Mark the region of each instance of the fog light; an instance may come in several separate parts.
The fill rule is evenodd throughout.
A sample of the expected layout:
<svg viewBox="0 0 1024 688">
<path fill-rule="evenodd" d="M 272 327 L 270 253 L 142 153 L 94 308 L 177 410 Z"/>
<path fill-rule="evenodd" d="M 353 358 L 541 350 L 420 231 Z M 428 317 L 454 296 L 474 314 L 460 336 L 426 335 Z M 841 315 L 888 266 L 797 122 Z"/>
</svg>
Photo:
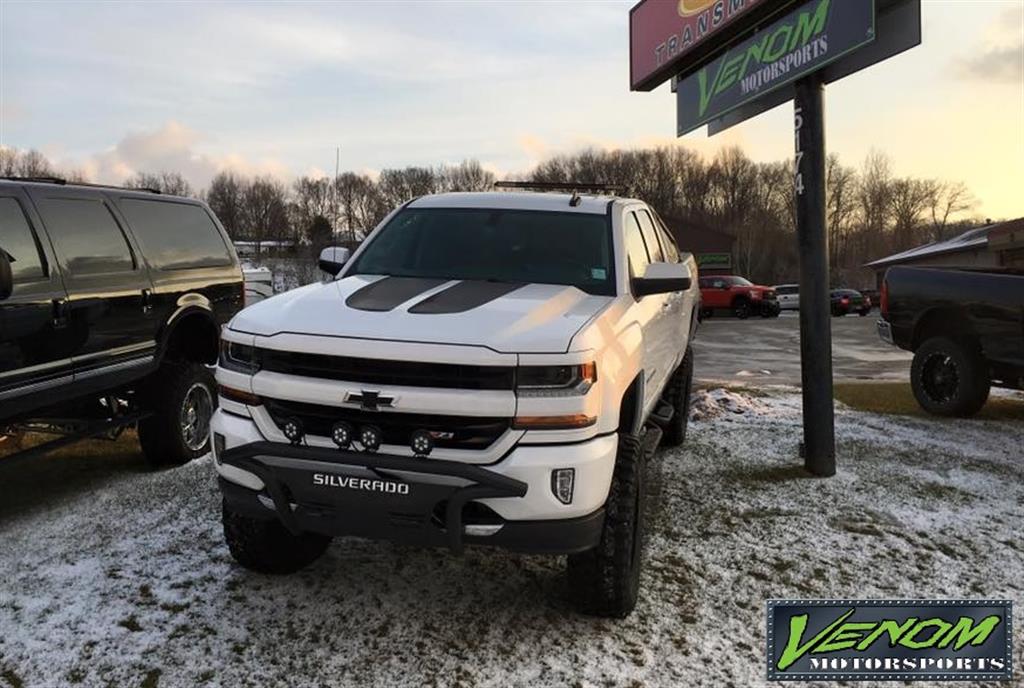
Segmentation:
<svg viewBox="0 0 1024 688">
<path fill-rule="evenodd" d="M 434 447 L 434 442 L 430 432 L 421 429 L 414 432 L 411 437 L 410 445 L 413 451 L 416 456 L 425 456 L 429 455 Z"/>
<path fill-rule="evenodd" d="M 338 421 L 332 427 L 332 431 L 331 436 L 333 441 L 339 449 L 347 449 L 351 444 L 354 434 L 354 429 L 351 424 L 343 421 Z"/>
<path fill-rule="evenodd" d="M 375 451 L 380 447 L 382 440 L 382 432 L 377 426 L 369 425 L 361 428 L 359 434 L 359 442 L 363 447 L 365 451 L 371 452 Z"/>
<path fill-rule="evenodd" d="M 297 418 L 292 417 L 285 420 L 282 427 L 282 431 L 285 436 L 293 445 L 297 445 L 302 442 L 304 435 L 302 422 Z"/>
<path fill-rule="evenodd" d="M 215 460 L 219 462 L 226 448 L 226 439 L 224 435 L 220 433 L 213 433 L 213 444 Z"/>
<path fill-rule="evenodd" d="M 557 469 L 552 472 L 551 488 L 554 495 L 562 504 L 570 504 L 573 497 L 575 470 L 571 468 Z"/>
</svg>

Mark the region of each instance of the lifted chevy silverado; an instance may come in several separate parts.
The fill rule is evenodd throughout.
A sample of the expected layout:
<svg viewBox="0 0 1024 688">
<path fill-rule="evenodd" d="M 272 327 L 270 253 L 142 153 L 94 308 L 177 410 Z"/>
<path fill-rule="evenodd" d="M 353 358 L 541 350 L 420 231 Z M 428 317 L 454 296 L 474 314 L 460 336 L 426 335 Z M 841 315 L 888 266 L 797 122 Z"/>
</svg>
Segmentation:
<svg viewBox="0 0 1024 688">
<path fill-rule="evenodd" d="M 350 259 L 344 249 L 326 249 L 319 264 L 336 278 L 279 295 L 241 311 L 223 332 L 219 371 L 220 408 L 211 422 L 226 539 L 235 560 L 253 570 L 283 573 L 297 570 L 322 555 L 332 536 L 352 535 L 460 549 L 466 544 L 493 545 L 527 553 L 568 554 L 569 588 L 582 612 L 624 617 L 637 603 L 643 539 L 646 465 L 658 444 L 679 445 L 685 437 L 693 361 L 690 346 L 699 305 L 695 260 L 679 250 L 656 215 L 642 201 L 591 195 L 505 192 L 437 195 L 419 198 L 390 213 Z"/>
</svg>

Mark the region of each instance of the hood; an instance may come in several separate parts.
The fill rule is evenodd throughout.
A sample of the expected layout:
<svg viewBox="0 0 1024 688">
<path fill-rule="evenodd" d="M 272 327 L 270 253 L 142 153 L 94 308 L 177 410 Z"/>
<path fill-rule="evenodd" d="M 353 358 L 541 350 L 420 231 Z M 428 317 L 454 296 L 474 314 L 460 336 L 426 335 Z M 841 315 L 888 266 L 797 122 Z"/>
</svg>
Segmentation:
<svg viewBox="0 0 1024 688">
<path fill-rule="evenodd" d="M 481 346 L 503 353 L 565 353 L 572 338 L 591 318 L 612 301 L 612 297 L 590 295 L 572 286 L 408 278 L 370 275 L 354 275 L 337 281 L 309 285 L 254 304 L 237 314 L 230 324 L 233 330 L 266 336 L 284 332 L 327 336 Z"/>
</svg>

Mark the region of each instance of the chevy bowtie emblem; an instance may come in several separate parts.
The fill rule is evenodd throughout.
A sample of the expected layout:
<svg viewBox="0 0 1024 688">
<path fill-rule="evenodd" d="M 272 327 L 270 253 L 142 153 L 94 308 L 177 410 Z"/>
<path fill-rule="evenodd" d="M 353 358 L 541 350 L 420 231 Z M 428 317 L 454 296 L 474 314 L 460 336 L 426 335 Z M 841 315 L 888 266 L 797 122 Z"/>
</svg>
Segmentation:
<svg viewBox="0 0 1024 688">
<path fill-rule="evenodd" d="M 382 396 L 379 391 L 362 390 L 359 392 L 348 392 L 343 400 L 346 403 L 358 404 L 364 410 L 374 411 L 378 410 L 382 407 L 393 407 L 397 398 L 389 396 Z"/>
</svg>

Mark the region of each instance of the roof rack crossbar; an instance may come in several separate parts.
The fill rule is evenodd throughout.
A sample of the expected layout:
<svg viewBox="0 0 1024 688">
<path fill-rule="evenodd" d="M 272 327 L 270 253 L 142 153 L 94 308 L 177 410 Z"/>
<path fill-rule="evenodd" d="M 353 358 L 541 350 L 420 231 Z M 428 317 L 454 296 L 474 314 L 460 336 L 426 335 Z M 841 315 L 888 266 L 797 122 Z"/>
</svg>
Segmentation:
<svg viewBox="0 0 1024 688">
<path fill-rule="evenodd" d="M 551 190 L 571 191 L 577 196 L 579 192 L 602 193 L 622 193 L 626 188 L 621 185 L 594 183 L 556 182 L 510 181 L 498 181 L 493 184 L 495 188 Z"/>
</svg>

